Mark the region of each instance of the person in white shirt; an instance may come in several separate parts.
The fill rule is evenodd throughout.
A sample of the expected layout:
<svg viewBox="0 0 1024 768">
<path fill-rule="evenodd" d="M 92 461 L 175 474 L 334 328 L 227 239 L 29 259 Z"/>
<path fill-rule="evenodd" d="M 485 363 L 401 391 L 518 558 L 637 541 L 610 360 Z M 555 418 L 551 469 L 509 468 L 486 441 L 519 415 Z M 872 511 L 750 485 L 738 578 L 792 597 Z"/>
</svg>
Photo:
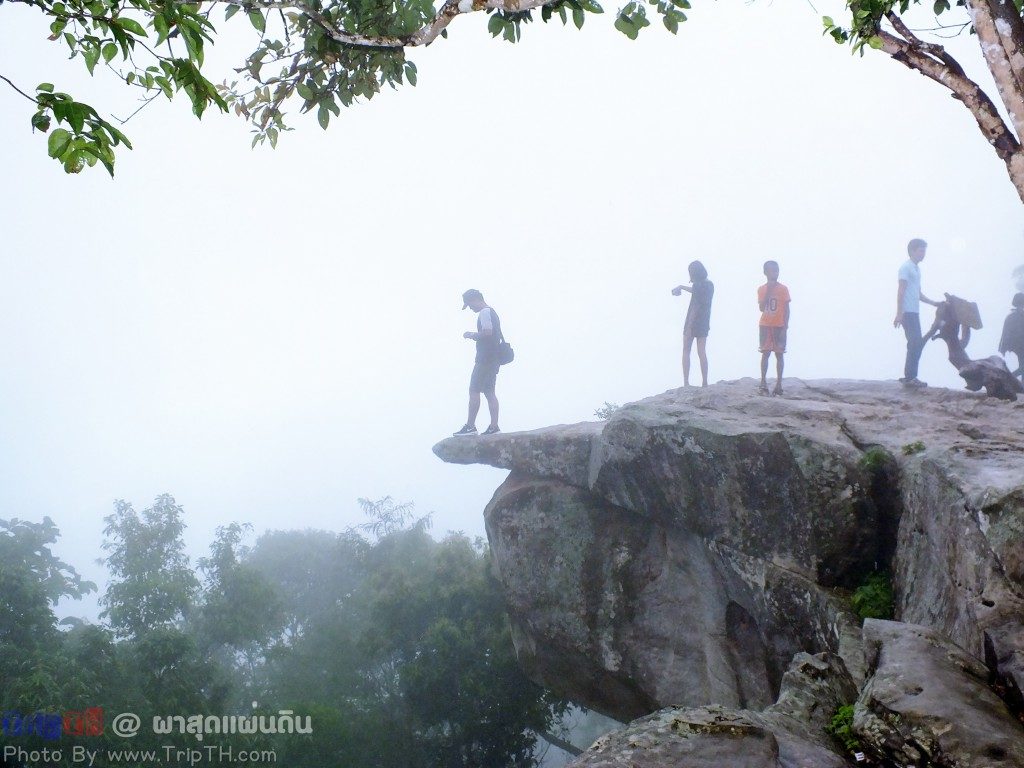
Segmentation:
<svg viewBox="0 0 1024 768">
<path fill-rule="evenodd" d="M 475 425 L 480 406 L 482 393 L 487 400 L 490 422 L 488 428 L 481 434 L 490 435 L 500 432 L 498 424 L 499 403 L 495 393 L 496 377 L 500 366 L 499 355 L 499 343 L 502 339 L 500 319 L 495 311 L 485 302 L 481 292 L 475 289 L 469 289 L 463 293 L 463 309 L 470 308 L 477 314 L 477 332 L 466 331 L 463 338 L 475 341 L 476 351 L 474 366 L 470 379 L 468 415 L 466 424 L 453 435 L 458 436 L 471 436 L 479 434 Z"/>
<path fill-rule="evenodd" d="M 905 385 L 912 387 L 928 386 L 918 379 L 918 369 L 920 357 L 924 347 L 920 319 L 920 302 L 938 307 L 938 303 L 924 296 L 921 290 L 921 276 L 919 264 L 925 257 L 927 244 L 924 240 L 915 238 L 908 243 L 907 249 L 909 258 L 900 268 L 898 274 L 897 308 L 893 328 L 903 327 L 907 343 L 907 348 L 904 375 L 899 381 Z"/>
</svg>

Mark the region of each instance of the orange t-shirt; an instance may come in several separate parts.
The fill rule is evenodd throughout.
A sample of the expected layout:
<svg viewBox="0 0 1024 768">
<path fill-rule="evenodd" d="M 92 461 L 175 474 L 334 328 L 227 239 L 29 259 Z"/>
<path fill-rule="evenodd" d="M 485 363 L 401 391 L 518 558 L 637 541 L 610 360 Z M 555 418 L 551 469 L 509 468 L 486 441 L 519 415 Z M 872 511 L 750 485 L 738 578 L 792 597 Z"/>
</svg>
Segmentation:
<svg viewBox="0 0 1024 768">
<path fill-rule="evenodd" d="M 786 308 L 791 300 L 788 288 L 779 282 L 771 286 L 764 284 L 758 288 L 758 300 L 759 306 L 765 306 L 758 325 L 768 327 L 786 327 Z"/>
</svg>

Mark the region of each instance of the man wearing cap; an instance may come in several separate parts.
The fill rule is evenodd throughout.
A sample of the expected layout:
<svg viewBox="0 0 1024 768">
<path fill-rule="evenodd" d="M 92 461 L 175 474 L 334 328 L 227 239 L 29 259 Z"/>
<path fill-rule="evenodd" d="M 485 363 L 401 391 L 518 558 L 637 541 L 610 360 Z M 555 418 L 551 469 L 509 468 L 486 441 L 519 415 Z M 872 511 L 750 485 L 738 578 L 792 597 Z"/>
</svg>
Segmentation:
<svg viewBox="0 0 1024 768">
<path fill-rule="evenodd" d="M 480 394 L 486 396 L 490 418 L 490 423 L 483 435 L 495 434 L 500 431 L 498 425 L 499 404 L 495 393 L 496 377 L 500 366 L 498 354 L 498 347 L 501 336 L 500 320 L 494 310 L 486 304 L 480 290 L 468 289 L 462 296 L 464 302 L 463 309 L 470 308 L 477 314 L 477 332 L 464 332 L 464 338 L 474 340 L 476 345 L 475 363 L 470 379 L 468 417 L 466 424 L 453 435 L 457 436 L 469 436 L 478 434 L 475 424 L 480 405 Z"/>
</svg>

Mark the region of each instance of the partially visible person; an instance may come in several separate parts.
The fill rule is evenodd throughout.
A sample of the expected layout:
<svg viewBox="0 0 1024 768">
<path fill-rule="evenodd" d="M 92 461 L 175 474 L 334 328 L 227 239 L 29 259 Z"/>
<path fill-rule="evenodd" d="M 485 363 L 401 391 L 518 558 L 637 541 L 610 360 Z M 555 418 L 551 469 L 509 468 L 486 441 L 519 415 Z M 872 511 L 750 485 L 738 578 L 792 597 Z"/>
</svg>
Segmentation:
<svg viewBox="0 0 1024 768">
<path fill-rule="evenodd" d="M 689 386 L 690 362 L 691 349 L 695 339 L 700 367 L 703 387 L 708 386 L 708 365 L 706 353 L 706 343 L 709 332 L 711 307 L 714 291 L 714 285 L 708 278 L 707 270 L 700 261 L 694 261 L 687 265 L 691 286 L 680 285 L 672 289 L 672 295 L 679 296 L 685 291 L 692 294 L 684 323 L 684 330 L 682 360 L 684 386 Z"/>
<path fill-rule="evenodd" d="M 475 341 L 476 350 L 474 366 L 470 378 L 468 416 L 466 424 L 453 435 L 458 436 L 469 436 L 478 434 L 475 424 L 480 407 L 480 397 L 482 393 L 487 401 L 490 419 L 489 427 L 483 432 L 484 436 L 500 432 L 498 425 L 499 405 L 495 392 L 497 372 L 500 366 L 498 348 L 502 336 L 500 322 L 497 313 L 486 304 L 480 290 L 468 289 L 462 296 L 464 302 L 463 309 L 470 308 L 477 314 L 477 332 L 468 331 L 463 334 L 463 338 Z"/>
<path fill-rule="evenodd" d="M 758 306 L 761 312 L 759 324 L 759 349 L 761 353 L 761 379 L 759 392 L 768 395 L 767 372 L 771 354 L 775 353 L 777 377 L 772 395 L 783 395 L 782 384 L 788 327 L 790 319 L 790 308 L 791 298 L 788 288 L 778 281 L 780 269 L 776 261 L 771 260 L 764 263 L 763 270 L 767 282 L 758 288 Z"/>
<path fill-rule="evenodd" d="M 938 302 L 933 301 L 921 293 L 921 274 L 919 265 L 926 255 L 927 244 L 924 240 L 916 238 L 909 241 L 907 247 L 908 259 L 900 268 L 898 274 L 897 308 L 893 324 L 894 328 L 903 327 L 907 344 L 904 375 L 899 381 L 909 387 L 923 387 L 928 386 L 918 378 L 919 360 L 924 347 L 920 318 L 920 302 L 938 307 Z"/>
<path fill-rule="evenodd" d="M 1012 373 L 1024 380 L 1024 293 L 1018 292 L 1013 296 L 1011 313 L 1005 319 L 999 346 L 999 352 L 1005 356 L 1007 352 L 1013 352 L 1017 359 L 1017 369 Z"/>
</svg>

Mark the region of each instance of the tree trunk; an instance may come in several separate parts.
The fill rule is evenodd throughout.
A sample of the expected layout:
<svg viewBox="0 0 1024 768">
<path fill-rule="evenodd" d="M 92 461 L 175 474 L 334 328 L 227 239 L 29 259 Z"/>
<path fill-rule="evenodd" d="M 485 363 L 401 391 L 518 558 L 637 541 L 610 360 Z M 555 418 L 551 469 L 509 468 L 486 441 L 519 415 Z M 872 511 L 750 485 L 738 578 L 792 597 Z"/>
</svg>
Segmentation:
<svg viewBox="0 0 1024 768">
<path fill-rule="evenodd" d="M 1024 203 L 1024 150 L 1019 139 L 1024 135 L 1024 23 L 1012 3 L 1007 0 L 967 0 L 968 11 L 979 39 L 983 57 L 994 79 L 999 97 L 1010 118 L 1008 125 L 989 95 L 976 83 L 968 77 L 960 64 L 941 45 L 920 40 L 894 10 L 884 14 L 896 33 L 879 28 L 876 35 L 882 42 L 881 49 L 895 60 L 942 85 L 972 113 L 982 133 L 1006 166 L 1008 175 L 1020 198 Z"/>
</svg>

